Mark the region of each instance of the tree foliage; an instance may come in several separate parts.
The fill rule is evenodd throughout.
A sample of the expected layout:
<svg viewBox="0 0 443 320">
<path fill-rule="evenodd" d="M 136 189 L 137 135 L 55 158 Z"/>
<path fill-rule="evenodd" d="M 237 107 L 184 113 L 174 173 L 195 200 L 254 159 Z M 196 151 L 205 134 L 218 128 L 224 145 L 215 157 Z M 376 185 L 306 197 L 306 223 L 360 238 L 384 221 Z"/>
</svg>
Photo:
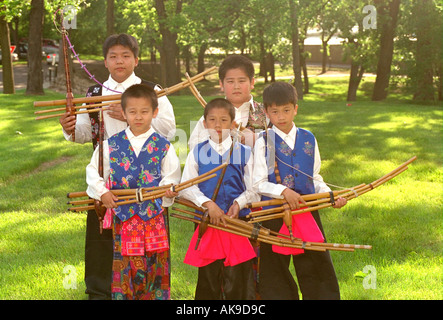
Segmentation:
<svg viewBox="0 0 443 320">
<path fill-rule="evenodd" d="M 311 54 L 305 50 L 304 42 L 308 29 L 318 29 L 323 41 L 323 62 L 328 58 L 328 41 L 333 35 L 342 37 L 346 54 L 344 58 L 350 58 L 352 65 L 350 74 L 348 100 L 357 100 L 356 92 L 364 72 L 384 73 L 382 83 L 377 90 L 383 94 L 376 99 L 384 99 L 394 87 L 400 84 L 417 100 L 441 100 L 442 50 L 442 4 L 437 0 L 374 0 L 378 25 L 375 29 L 364 28 L 368 2 L 364 0 L 223 0 L 113 0 L 114 6 L 113 24 L 115 33 L 125 32 L 133 35 L 139 40 L 142 56 L 154 63 L 161 63 L 163 84 L 172 84 L 180 78 L 182 72 L 202 72 L 209 58 L 214 57 L 219 61 L 226 55 L 234 52 L 244 54 L 261 64 L 257 72 L 268 81 L 276 80 L 274 67 L 277 62 L 283 67 L 292 68 L 294 82 L 301 97 L 309 90 L 305 59 Z M 53 12 L 68 3 L 78 8 L 77 29 L 70 32 L 78 53 L 100 54 L 103 41 L 107 33 L 107 0 L 55 0 L 45 2 L 45 19 L 43 35 L 57 37 L 51 21 Z M 30 1 L 4 0 L 7 8 L 1 10 L 8 20 L 20 21 L 18 31 L 21 37 L 27 37 L 29 24 Z M 399 3 L 397 22 L 388 33 L 386 27 L 394 16 L 384 9 L 394 3 Z M 303 79 L 305 88 L 300 88 Z M 326 72 L 326 62 L 322 69 Z"/>
</svg>

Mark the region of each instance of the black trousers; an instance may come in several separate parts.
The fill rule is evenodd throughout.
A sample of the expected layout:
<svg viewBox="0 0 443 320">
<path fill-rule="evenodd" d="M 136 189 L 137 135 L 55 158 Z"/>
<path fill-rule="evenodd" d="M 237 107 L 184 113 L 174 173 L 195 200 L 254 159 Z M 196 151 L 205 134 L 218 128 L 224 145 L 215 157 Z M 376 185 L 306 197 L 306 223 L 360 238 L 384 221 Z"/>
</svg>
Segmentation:
<svg viewBox="0 0 443 320">
<path fill-rule="evenodd" d="M 207 266 L 199 267 L 198 274 L 198 279 L 195 296 L 195 300 L 254 300 L 256 296 L 254 278 L 252 264 L 252 259 L 235 266 L 224 266 L 224 260 L 217 260 Z"/>
<path fill-rule="evenodd" d="M 86 239 L 85 246 L 85 276 L 86 292 L 89 296 L 89 299 L 100 300 L 106 300 L 111 299 L 112 263 L 113 261 L 113 245 L 112 230 L 106 228 L 101 235 L 100 232 L 98 218 L 94 210 L 90 210 L 87 214 Z"/>
<path fill-rule="evenodd" d="M 304 254 L 293 255 L 292 259 L 303 300 L 340 300 L 340 295 L 338 283 L 332 261 L 329 252 L 321 252 L 309 250 L 305 250 Z M 260 248 L 259 280 L 258 289 L 261 298 L 265 300 L 299 300 L 298 286 L 289 269 L 289 264 L 291 259 L 291 255 L 285 255 L 277 254 L 272 251 L 272 245 L 261 243 Z M 278 231 L 283 223 L 281 219 L 275 219 L 263 223 L 264 227 L 269 228 L 274 231 Z M 312 214 L 324 236 L 323 229 L 318 211 L 313 211 Z"/>
</svg>

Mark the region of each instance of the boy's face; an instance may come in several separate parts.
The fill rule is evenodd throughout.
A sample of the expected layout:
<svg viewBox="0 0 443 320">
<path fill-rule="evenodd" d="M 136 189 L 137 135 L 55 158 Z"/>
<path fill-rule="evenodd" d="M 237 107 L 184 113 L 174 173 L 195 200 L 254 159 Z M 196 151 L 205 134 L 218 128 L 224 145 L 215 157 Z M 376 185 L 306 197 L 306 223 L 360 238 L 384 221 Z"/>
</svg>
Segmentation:
<svg viewBox="0 0 443 320">
<path fill-rule="evenodd" d="M 119 83 L 124 81 L 133 73 L 134 69 L 138 64 L 138 57 L 135 57 L 132 51 L 127 47 L 120 45 L 116 45 L 109 48 L 108 52 L 104 61 L 106 67 L 109 71 L 113 79 Z"/>
<path fill-rule="evenodd" d="M 151 125 L 152 119 L 156 117 L 158 112 L 158 108 L 154 111 L 153 111 L 150 99 L 144 98 L 137 98 L 131 97 L 126 99 L 126 107 L 124 111 L 124 116 L 133 134 L 137 136 L 146 132 L 150 129 Z"/>
<path fill-rule="evenodd" d="M 297 113 L 298 106 L 290 103 L 284 105 L 278 106 L 274 104 L 270 106 L 266 109 L 266 113 L 269 118 L 271 123 L 277 127 L 280 130 L 288 134 L 292 128 L 293 124 L 293 120 Z"/>
<path fill-rule="evenodd" d="M 239 68 L 228 70 L 225 77 L 223 81 L 220 80 L 220 85 L 222 90 L 225 94 L 227 100 L 228 100 L 237 108 L 243 104 L 251 99 L 251 92 L 254 88 L 255 79 L 250 79 L 243 69 Z"/>
<path fill-rule="evenodd" d="M 212 108 L 207 115 L 203 123 L 205 127 L 209 132 L 212 140 L 218 143 L 220 143 L 230 135 L 230 131 L 232 123 L 231 117 L 229 113 L 226 109 L 220 108 Z"/>
</svg>

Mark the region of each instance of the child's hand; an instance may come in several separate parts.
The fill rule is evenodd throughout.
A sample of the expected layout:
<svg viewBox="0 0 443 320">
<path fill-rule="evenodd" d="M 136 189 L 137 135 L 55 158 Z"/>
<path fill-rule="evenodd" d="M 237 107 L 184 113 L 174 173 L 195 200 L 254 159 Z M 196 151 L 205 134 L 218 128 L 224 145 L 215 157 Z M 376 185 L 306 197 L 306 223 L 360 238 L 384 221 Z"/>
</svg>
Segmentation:
<svg viewBox="0 0 443 320">
<path fill-rule="evenodd" d="M 245 145 L 249 146 L 252 148 L 253 148 L 256 140 L 256 136 L 254 132 L 249 129 L 246 129 L 246 128 L 242 131 L 241 132 L 241 140 L 240 142 Z M 233 121 L 231 126 L 231 130 L 236 130 L 239 128 L 239 124 L 235 121 Z"/>
<path fill-rule="evenodd" d="M 299 193 L 295 192 L 295 191 L 288 188 L 286 188 L 282 193 L 286 201 L 289 205 L 291 210 L 295 210 L 300 208 L 300 203 L 305 204 L 307 204 L 306 203 Z"/>
<path fill-rule="evenodd" d="M 165 193 L 165 197 L 169 198 L 173 198 L 178 196 L 179 194 L 178 192 L 174 192 L 170 190 L 167 190 Z"/>
<path fill-rule="evenodd" d="M 69 134 L 69 135 L 73 133 L 75 129 L 76 120 L 76 116 L 74 115 L 72 115 L 68 112 L 64 113 L 59 119 L 59 122 L 67 134 Z"/>
<path fill-rule="evenodd" d="M 339 197 L 335 202 L 335 203 L 332 207 L 337 209 L 341 208 L 347 204 L 347 199 L 342 197 Z"/>
<path fill-rule="evenodd" d="M 109 105 L 109 109 L 108 114 L 111 118 L 122 121 L 126 122 L 126 120 L 124 116 L 122 107 L 120 103 L 114 103 Z"/>
<path fill-rule="evenodd" d="M 118 200 L 118 197 L 113 194 L 111 191 L 107 192 L 101 196 L 101 200 L 104 206 L 108 209 L 113 208 L 117 208 L 117 206 L 115 202 L 116 201 Z"/>
<path fill-rule="evenodd" d="M 227 215 L 231 218 L 238 218 L 239 212 L 240 212 L 240 208 L 237 202 L 235 200 L 233 204 L 231 207 L 230 207 L 227 213 Z"/>
<path fill-rule="evenodd" d="M 215 225 L 219 225 L 221 221 L 226 227 L 225 215 L 223 210 L 219 208 L 219 207 L 215 202 L 211 201 L 208 201 L 204 203 L 203 202 L 202 206 L 207 208 L 210 219 L 210 222 Z"/>
</svg>

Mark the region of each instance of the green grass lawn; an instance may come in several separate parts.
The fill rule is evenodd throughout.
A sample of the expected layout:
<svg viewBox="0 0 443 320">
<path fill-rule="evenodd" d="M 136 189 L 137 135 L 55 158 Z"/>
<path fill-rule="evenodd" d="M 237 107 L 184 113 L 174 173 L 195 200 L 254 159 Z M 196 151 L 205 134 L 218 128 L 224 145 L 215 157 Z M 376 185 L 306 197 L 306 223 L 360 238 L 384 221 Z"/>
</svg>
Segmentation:
<svg viewBox="0 0 443 320">
<path fill-rule="evenodd" d="M 359 101 L 349 104 L 345 102 L 346 78 L 312 78 L 311 82 L 312 90 L 299 105 L 296 124 L 313 132 L 318 140 L 322 159 L 322 174 L 325 181 L 337 185 L 349 187 L 362 183 L 368 183 L 389 172 L 414 155 L 418 157 L 406 172 L 382 186 L 350 202 L 341 210 L 327 209 L 320 211 L 328 242 L 372 245 L 374 249 L 331 253 L 341 289 L 342 300 L 365 300 L 442 299 L 442 146 L 443 109 L 441 105 L 416 105 L 402 98 L 390 99 L 384 102 L 372 102 L 368 100 L 371 84 L 369 79 L 359 92 Z M 34 121 L 33 100 L 52 100 L 63 96 L 49 92 L 44 96 L 31 97 L 20 91 L 14 95 L 0 95 L 0 248 L 0 300 L 14 299 L 75 300 L 86 299 L 84 280 L 84 263 L 85 213 L 67 213 L 66 193 L 85 190 L 85 167 L 90 160 L 91 145 L 74 145 L 65 141 L 57 119 Z M 191 223 L 171 218 L 172 299 L 193 299 L 198 270 L 182 263 L 193 229 Z M 183 95 L 170 97 L 175 111 L 178 128 L 189 134 L 189 121 L 196 120 L 201 116 L 202 109 L 193 96 Z M 179 152 L 186 151 L 186 143 L 180 138 L 174 142 Z M 254 94 L 258 96 L 264 86 L 258 83 Z"/>
</svg>

